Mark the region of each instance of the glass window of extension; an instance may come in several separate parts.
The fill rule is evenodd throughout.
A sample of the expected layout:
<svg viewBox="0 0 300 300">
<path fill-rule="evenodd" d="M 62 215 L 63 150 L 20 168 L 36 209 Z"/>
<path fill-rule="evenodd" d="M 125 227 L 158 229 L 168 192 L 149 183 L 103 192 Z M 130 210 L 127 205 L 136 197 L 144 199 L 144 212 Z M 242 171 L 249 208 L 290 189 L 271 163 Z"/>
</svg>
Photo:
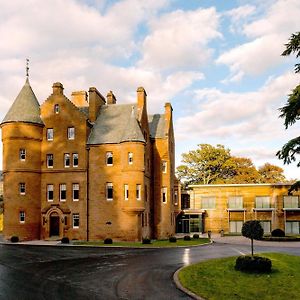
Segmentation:
<svg viewBox="0 0 300 300">
<path fill-rule="evenodd" d="M 54 113 L 57 114 L 59 113 L 60 109 L 58 104 L 55 104 L 54 107 Z"/>
<path fill-rule="evenodd" d="M 25 183 L 19 183 L 19 189 L 20 195 L 25 195 L 26 191 L 26 187 Z"/>
<path fill-rule="evenodd" d="M 26 159 L 26 150 L 22 148 L 22 149 L 19 150 L 19 158 L 21 161 L 25 161 Z"/>
<path fill-rule="evenodd" d="M 269 196 L 256 196 L 255 205 L 256 208 L 269 208 L 271 207 L 270 198 Z"/>
<path fill-rule="evenodd" d="M 133 164 L 133 154 L 134 153 L 130 152 L 128 154 L 128 164 L 131 164 L 129 165 Z"/>
<path fill-rule="evenodd" d="M 75 138 L 75 128 L 73 127 L 69 127 L 67 130 L 67 136 L 69 140 L 74 140 Z"/>
<path fill-rule="evenodd" d="M 230 233 L 238 233 L 240 234 L 242 229 L 243 223 L 243 221 L 230 221 L 229 223 L 229 227 Z"/>
<path fill-rule="evenodd" d="M 201 208 L 204 209 L 215 209 L 216 205 L 216 197 L 201 197 Z"/>
<path fill-rule="evenodd" d="M 127 200 L 129 199 L 129 188 L 128 184 L 125 184 L 124 187 L 124 199 Z"/>
<path fill-rule="evenodd" d="M 106 165 L 108 166 L 112 166 L 113 164 L 113 152 L 106 152 Z"/>
<path fill-rule="evenodd" d="M 108 201 L 114 200 L 113 199 L 113 183 L 107 183 L 106 186 L 106 197 Z"/>
<path fill-rule="evenodd" d="M 48 141 L 52 141 L 54 137 L 54 133 L 53 128 L 47 128 L 47 131 L 46 136 Z"/>
<path fill-rule="evenodd" d="M 73 153 L 73 167 L 78 167 L 79 160 L 78 159 L 78 153 Z"/>
<path fill-rule="evenodd" d="M 265 234 L 271 233 L 271 221 L 260 221 L 260 223 L 264 231 L 264 235 Z"/>
<path fill-rule="evenodd" d="M 300 233 L 299 222 L 300 221 L 286 221 L 285 228 L 285 233 L 288 234 L 298 234 Z"/>
<path fill-rule="evenodd" d="M 284 208 L 299 208 L 299 197 L 297 196 L 284 196 Z"/>
<path fill-rule="evenodd" d="M 231 209 L 243 209 L 243 197 L 241 196 L 231 196 L 229 197 L 228 198 L 228 208 Z"/>
<path fill-rule="evenodd" d="M 70 154 L 69 153 L 65 153 L 64 156 L 64 167 L 66 167 L 66 168 L 70 167 Z"/>
<path fill-rule="evenodd" d="M 80 213 L 74 213 L 73 216 L 73 228 L 79 228 L 80 223 L 79 214 Z"/>
<path fill-rule="evenodd" d="M 142 185 L 138 184 L 136 186 L 136 198 L 137 200 L 141 200 L 141 186 Z"/>
<path fill-rule="evenodd" d="M 73 184 L 73 201 L 79 201 L 79 185 L 80 184 L 77 183 Z"/>
<path fill-rule="evenodd" d="M 25 223 L 25 212 L 24 211 L 20 211 L 19 214 L 19 222 L 21 223 Z"/>
<path fill-rule="evenodd" d="M 53 201 L 54 197 L 54 188 L 53 184 L 48 184 L 47 187 L 47 199 L 49 202 Z"/>
<path fill-rule="evenodd" d="M 60 201 L 66 201 L 66 184 L 60 184 Z"/>
<path fill-rule="evenodd" d="M 49 168 L 53 168 L 53 154 L 47 154 L 46 158 L 47 162 L 47 167 Z"/>
<path fill-rule="evenodd" d="M 161 192 L 162 201 L 163 203 L 167 203 L 167 187 L 162 187 Z"/>
<path fill-rule="evenodd" d="M 167 173 L 167 161 L 162 161 L 162 171 L 163 173 Z"/>
</svg>

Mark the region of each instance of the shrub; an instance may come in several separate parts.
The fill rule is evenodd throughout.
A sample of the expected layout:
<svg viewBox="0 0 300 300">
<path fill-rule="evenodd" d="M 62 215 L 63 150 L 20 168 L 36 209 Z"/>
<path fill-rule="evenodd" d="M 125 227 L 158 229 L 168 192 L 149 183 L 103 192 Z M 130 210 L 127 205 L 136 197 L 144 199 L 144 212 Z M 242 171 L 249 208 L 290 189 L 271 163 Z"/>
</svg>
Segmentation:
<svg viewBox="0 0 300 300">
<path fill-rule="evenodd" d="M 113 244 L 113 240 L 111 238 L 107 238 L 104 240 L 104 244 Z"/>
<path fill-rule="evenodd" d="M 12 243 L 16 243 L 20 241 L 19 240 L 18 236 L 12 236 L 10 240 Z"/>
<path fill-rule="evenodd" d="M 69 244 L 69 238 L 68 237 L 64 237 L 61 239 L 61 243 L 64 244 Z"/>
<path fill-rule="evenodd" d="M 184 241 L 190 241 L 191 239 L 192 238 L 188 235 L 185 235 L 184 237 Z"/>
<path fill-rule="evenodd" d="M 274 237 L 285 237 L 285 232 L 282 230 L 278 228 L 279 229 L 275 229 L 271 232 L 271 236 Z"/>
<path fill-rule="evenodd" d="M 147 238 L 143 238 L 142 243 L 143 244 L 151 244 L 151 239 Z"/>
<path fill-rule="evenodd" d="M 199 239 L 199 234 L 193 234 L 193 239 Z"/>
<path fill-rule="evenodd" d="M 247 272 L 266 273 L 271 272 L 272 264 L 271 260 L 267 258 L 258 256 L 253 256 L 247 255 L 245 256 L 239 256 L 236 260 L 235 269 L 240 271 Z"/>
<path fill-rule="evenodd" d="M 177 238 L 173 236 L 172 236 L 170 237 L 169 238 L 169 242 L 176 243 L 177 242 Z"/>
</svg>

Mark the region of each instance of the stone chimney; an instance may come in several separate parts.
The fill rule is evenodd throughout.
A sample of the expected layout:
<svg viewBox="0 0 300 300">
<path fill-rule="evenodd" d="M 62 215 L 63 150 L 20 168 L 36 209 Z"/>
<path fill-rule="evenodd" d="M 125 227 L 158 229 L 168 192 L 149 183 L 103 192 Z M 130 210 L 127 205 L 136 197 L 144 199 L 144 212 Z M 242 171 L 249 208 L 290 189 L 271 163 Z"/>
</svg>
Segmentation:
<svg viewBox="0 0 300 300">
<path fill-rule="evenodd" d="M 77 106 L 78 107 L 87 107 L 88 105 L 88 96 L 86 91 L 74 91 L 73 93 L 72 91 L 71 97 L 73 104 Z"/>
<path fill-rule="evenodd" d="M 171 105 L 171 103 L 165 103 L 165 118 L 166 124 L 165 128 L 166 130 L 165 134 L 168 135 L 169 130 L 172 125 L 172 113 L 173 109 Z"/>
<path fill-rule="evenodd" d="M 105 99 L 101 93 L 94 87 L 90 87 L 89 90 L 89 119 L 92 123 L 96 121 L 98 115 L 101 107 L 101 106 L 106 104 Z"/>
<path fill-rule="evenodd" d="M 138 119 L 140 122 L 142 115 L 142 113 L 147 104 L 146 102 L 147 100 L 147 95 L 145 89 L 142 87 L 138 87 L 137 90 L 137 103 Z"/>
<path fill-rule="evenodd" d="M 64 89 L 62 84 L 59 82 L 53 83 L 53 87 L 52 85 L 53 90 L 53 94 L 56 95 L 62 95 L 63 93 L 63 89 Z"/>
<path fill-rule="evenodd" d="M 107 104 L 116 104 L 116 98 L 112 91 L 109 91 L 107 94 Z"/>
</svg>

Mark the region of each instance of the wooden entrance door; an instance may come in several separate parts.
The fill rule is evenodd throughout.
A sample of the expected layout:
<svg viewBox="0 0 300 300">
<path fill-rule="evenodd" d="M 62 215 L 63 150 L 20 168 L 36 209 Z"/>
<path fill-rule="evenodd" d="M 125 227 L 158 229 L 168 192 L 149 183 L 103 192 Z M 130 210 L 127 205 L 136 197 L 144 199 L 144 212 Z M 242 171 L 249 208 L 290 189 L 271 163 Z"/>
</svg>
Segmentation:
<svg viewBox="0 0 300 300">
<path fill-rule="evenodd" d="M 50 236 L 59 236 L 59 216 L 50 216 Z"/>
</svg>

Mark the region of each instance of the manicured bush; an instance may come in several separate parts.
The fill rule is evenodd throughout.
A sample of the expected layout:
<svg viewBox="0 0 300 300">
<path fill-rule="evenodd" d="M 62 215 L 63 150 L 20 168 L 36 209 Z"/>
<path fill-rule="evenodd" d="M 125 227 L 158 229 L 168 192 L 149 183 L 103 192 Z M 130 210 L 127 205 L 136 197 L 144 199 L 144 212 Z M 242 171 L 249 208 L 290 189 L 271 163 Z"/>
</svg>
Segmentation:
<svg viewBox="0 0 300 300">
<path fill-rule="evenodd" d="M 191 239 L 192 238 L 188 235 L 185 235 L 184 238 L 185 241 L 190 241 Z"/>
<path fill-rule="evenodd" d="M 199 234 L 193 234 L 193 239 L 199 239 Z"/>
<path fill-rule="evenodd" d="M 282 230 L 278 228 L 279 229 L 275 229 L 271 232 L 271 236 L 274 237 L 285 237 L 285 232 Z"/>
<path fill-rule="evenodd" d="M 16 243 L 20 241 L 19 240 L 18 236 L 12 236 L 10 240 L 12 243 Z"/>
<path fill-rule="evenodd" d="M 170 237 L 169 238 L 169 242 L 176 243 L 177 242 L 177 238 L 173 236 L 172 236 Z"/>
<path fill-rule="evenodd" d="M 61 243 L 64 244 L 69 244 L 69 238 L 68 237 L 64 237 L 61 239 Z"/>
<path fill-rule="evenodd" d="M 266 273 L 271 272 L 272 264 L 271 260 L 265 257 L 255 256 L 245 255 L 247 256 L 239 256 L 236 260 L 235 269 L 240 271 L 247 272 L 262 273 Z"/>
<path fill-rule="evenodd" d="M 107 238 L 104 240 L 104 244 L 113 244 L 113 240 L 111 238 Z"/>
<path fill-rule="evenodd" d="M 151 244 L 151 239 L 147 238 L 143 238 L 142 243 L 143 244 Z"/>
</svg>

